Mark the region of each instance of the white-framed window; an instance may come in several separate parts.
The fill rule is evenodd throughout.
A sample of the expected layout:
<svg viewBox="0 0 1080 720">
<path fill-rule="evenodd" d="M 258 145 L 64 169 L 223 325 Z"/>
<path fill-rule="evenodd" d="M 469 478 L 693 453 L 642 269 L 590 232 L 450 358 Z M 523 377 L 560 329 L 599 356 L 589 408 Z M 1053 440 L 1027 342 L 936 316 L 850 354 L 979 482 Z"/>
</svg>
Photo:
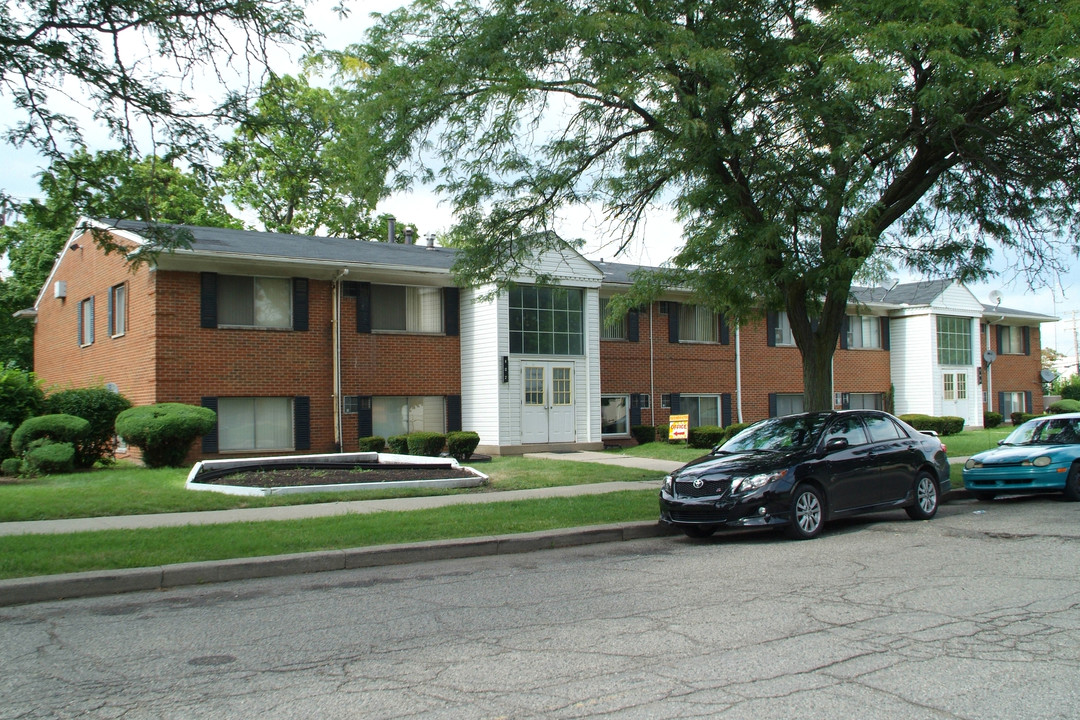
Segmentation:
<svg viewBox="0 0 1080 720">
<path fill-rule="evenodd" d="M 521 285 L 509 290 L 509 310 L 510 352 L 514 354 L 579 355 L 584 354 L 583 331 L 583 291 L 578 288 L 548 287 Z"/>
<path fill-rule="evenodd" d="M 94 299 L 92 296 L 80 302 L 78 308 L 78 343 L 82 348 L 93 344 L 94 340 Z"/>
<path fill-rule="evenodd" d="M 293 423 L 293 399 L 289 397 L 220 397 L 217 402 L 219 451 L 282 450 L 292 450 L 294 446 Z"/>
<path fill-rule="evenodd" d="M 651 395 L 647 393 L 643 393 L 639 395 L 641 409 L 651 409 Z"/>
<path fill-rule="evenodd" d="M 719 343 L 718 320 L 718 314 L 710 309 L 700 305 L 680 304 L 678 319 L 679 342 Z"/>
<path fill-rule="evenodd" d="M 437 432 L 441 433 L 445 432 L 445 398 L 441 396 L 374 396 L 372 400 L 372 422 L 374 435 L 386 438 L 421 431 Z"/>
<path fill-rule="evenodd" d="M 371 285 L 371 308 L 372 330 L 379 331 L 421 333 L 444 333 L 443 293 L 441 288 L 429 287 L 386 285 Z"/>
<path fill-rule="evenodd" d="M 602 435 L 620 435 L 624 436 L 629 434 L 629 395 L 603 395 L 601 400 Z"/>
<path fill-rule="evenodd" d="M 938 357 L 940 365 L 972 365 L 972 357 L 971 318 L 947 316 L 937 316 L 937 327 Z"/>
<path fill-rule="evenodd" d="M 999 411 L 1005 418 L 1009 418 L 1010 415 L 1015 412 L 1027 412 L 1024 392 L 1003 392 L 1001 395 L 1001 407 Z"/>
<path fill-rule="evenodd" d="M 848 316 L 848 333 L 847 342 L 848 348 L 873 349 L 878 349 L 882 348 L 881 339 L 881 319 L 875 316 Z"/>
<path fill-rule="evenodd" d="M 776 414 L 777 417 L 804 412 L 804 394 L 780 393 L 775 394 Z"/>
<path fill-rule="evenodd" d="M 847 405 L 848 409 L 861 409 L 884 410 L 884 395 L 881 393 L 848 393 L 848 401 Z"/>
<path fill-rule="evenodd" d="M 276 328 L 292 328 L 292 278 L 243 276 L 219 275 L 218 280 L 218 326 Z"/>
<path fill-rule="evenodd" d="M 357 414 L 359 406 L 359 396 L 342 396 L 342 410 L 343 414 Z"/>
<path fill-rule="evenodd" d="M 777 346 L 792 346 L 796 345 L 791 330 L 790 322 L 786 311 L 781 311 L 776 313 L 776 326 L 774 329 L 774 344 Z"/>
<path fill-rule="evenodd" d="M 967 399 L 967 375 L 964 373 L 943 373 L 943 399 L 948 401 L 957 400 L 963 400 Z"/>
<path fill-rule="evenodd" d="M 689 415 L 688 427 L 709 426 L 720 426 L 721 420 L 720 395 L 690 395 L 682 394 L 680 398 L 680 413 Z"/>
<path fill-rule="evenodd" d="M 120 284 L 110 288 L 109 317 L 109 332 L 111 337 L 118 337 L 126 334 L 127 301 L 127 288 L 126 284 Z"/>
<path fill-rule="evenodd" d="M 624 313 L 620 318 L 609 320 L 607 313 L 610 302 L 610 298 L 600 298 L 600 306 L 601 340 L 625 340 L 628 338 L 627 325 L 627 317 Z"/>
<path fill-rule="evenodd" d="M 661 409 L 670 409 L 671 405 L 671 394 L 665 394 L 667 393 L 661 395 Z"/>
<path fill-rule="evenodd" d="M 1000 343 L 999 352 L 1002 354 L 1024 354 L 1023 332 L 1023 328 L 1016 326 L 1002 326 L 1000 329 Z"/>
</svg>

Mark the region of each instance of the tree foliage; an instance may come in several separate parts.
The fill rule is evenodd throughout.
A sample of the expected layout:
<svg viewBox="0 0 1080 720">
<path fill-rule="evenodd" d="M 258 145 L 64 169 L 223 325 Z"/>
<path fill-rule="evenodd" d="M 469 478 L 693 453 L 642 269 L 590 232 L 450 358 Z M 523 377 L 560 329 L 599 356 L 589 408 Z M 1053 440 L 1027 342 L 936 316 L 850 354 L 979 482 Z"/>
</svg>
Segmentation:
<svg viewBox="0 0 1080 720">
<path fill-rule="evenodd" d="M 338 160 L 340 127 L 347 119 L 346 109 L 341 102 L 343 91 L 310 86 L 306 76 L 273 77 L 263 86 L 260 96 L 224 148 L 224 163 L 218 172 L 231 197 L 238 206 L 255 211 L 266 230 L 275 232 L 368 238 L 375 232 L 369 213 L 371 204 L 352 194 L 346 166 Z"/>
<path fill-rule="evenodd" d="M 684 244 L 664 274 L 641 282 L 635 303 L 667 284 L 692 287 L 699 300 L 741 321 L 766 309 L 785 310 L 803 357 L 807 408 L 831 408 L 830 367 L 854 277 L 871 259 L 898 263 L 917 271 L 969 280 L 986 276 L 995 244 L 1010 249 L 1032 272 L 1052 273 L 1074 241 L 1058 232 L 1077 229 L 1080 2 L 1041 1 L 891 0 L 820 1 L 496 0 L 492 2 L 421 0 L 383 19 L 347 57 L 371 69 L 351 80 L 360 119 L 353 126 L 354 164 L 368 181 L 402 189 L 433 178 L 450 198 L 459 221 L 451 233 L 463 252 L 455 270 L 464 282 L 479 284 L 529 271 L 538 252 L 559 242 L 552 234 L 560 208 L 581 202 L 601 203 L 628 243 L 649 211 L 658 204 L 676 207 L 685 229 Z"/>
<path fill-rule="evenodd" d="M 9 273 L 0 283 L 0 363 L 11 363 L 27 369 L 32 367 L 32 326 L 27 320 L 12 318 L 12 313 L 32 306 L 59 252 L 74 230 L 79 217 L 130 219 L 170 223 L 239 228 L 242 224 L 228 213 L 222 201 L 222 193 L 198 167 L 188 172 L 179 168 L 175 157 L 133 159 L 121 151 L 106 151 L 93 154 L 80 150 L 65 158 L 55 160 L 39 177 L 43 197 L 19 205 L 21 220 L 0 228 L 0 252 L 7 254 Z"/>
</svg>

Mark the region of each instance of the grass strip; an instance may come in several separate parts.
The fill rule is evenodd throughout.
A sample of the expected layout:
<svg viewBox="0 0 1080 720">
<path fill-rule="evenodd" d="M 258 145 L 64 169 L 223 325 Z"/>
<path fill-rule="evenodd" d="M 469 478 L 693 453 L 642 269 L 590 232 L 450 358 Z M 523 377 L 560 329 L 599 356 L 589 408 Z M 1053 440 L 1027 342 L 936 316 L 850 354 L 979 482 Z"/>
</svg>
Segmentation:
<svg viewBox="0 0 1080 720">
<path fill-rule="evenodd" d="M 0 537 L 0 578 L 28 577 L 82 571 L 143 567 L 177 563 L 251 557 L 386 544 L 508 534 L 600 524 L 654 520 L 658 517 L 657 494 L 654 489 L 562 498 L 496 502 L 431 509 L 347 515 L 313 519 L 134 530 L 113 530 L 55 535 L 27 535 Z"/>
</svg>

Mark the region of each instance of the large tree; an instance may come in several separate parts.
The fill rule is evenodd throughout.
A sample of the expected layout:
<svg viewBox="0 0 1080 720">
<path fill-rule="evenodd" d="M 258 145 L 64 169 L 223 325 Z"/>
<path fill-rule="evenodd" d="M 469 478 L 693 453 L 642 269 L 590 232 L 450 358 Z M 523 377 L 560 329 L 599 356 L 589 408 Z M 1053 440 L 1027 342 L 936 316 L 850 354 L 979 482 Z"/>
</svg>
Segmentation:
<svg viewBox="0 0 1080 720">
<path fill-rule="evenodd" d="M 356 126 L 357 167 L 375 184 L 388 172 L 392 188 L 436 178 L 461 220 L 452 232 L 465 251 L 456 269 L 463 281 L 478 284 L 528 268 L 550 242 L 560 208 L 572 203 L 601 202 L 627 242 L 655 204 L 675 206 L 685 227 L 683 243 L 666 274 L 642 286 L 676 283 L 696 289 L 698 299 L 742 321 L 766 309 L 786 310 L 803 361 L 807 408 L 831 408 L 830 368 L 854 278 L 871 258 L 965 280 L 985 276 L 996 243 L 1043 272 L 1059 268 L 1062 247 L 1074 248 L 1080 173 L 1078 147 L 1080 4 L 1074 0 L 850 0 L 716 0 L 422 0 L 387 16 L 347 55 L 371 68 L 352 83 L 361 120 Z"/>
<path fill-rule="evenodd" d="M 54 160 L 85 144 L 81 126 L 72 113 L 73 105 L 105 126 L 126 151 L 132 152 L 141 133 L 174 147 L 184 145 L 197 150 L 213 142 L 211 121 L 233 117 L 238 108 L 244 108 L 243 85 L 267 66 L 271 48 L 282 43 L 311 48 L 317 36 L 304 20 L 303 0 L 64 0 L 6 0 L 0 8 L 0 99 L 15 104 L 23 119 L 6 130 L 5 140 L 15 145 L 27 144 Z M 207 96 L 216 81 L 223 95 L 212 99 Z M 11 201 L 1 196 L 0 210 Z"/>
<path fill-rule="evenodd" d="M 32 369 L 32 326 L 27 320 L 11 318 L 13 313 L 31 306 L 64 244 L 68 239 L 81 215 L 96 218 L 115 218 L 221 227 L 240 228 L 242 224 L 230 215 L 222 201 L 222 191 L 214 187 L 202 172 L 177 168 L 173 157 L 132 158 L 119 151 L 100 152 L 92 155 L 81 149 L 63 160 L 57 160 L 40 176 L 39 183 L 43 197 L 17 206 L 21 219 L 0 229 L 0 252 L 7 257 L 8 272 L 0 283 L 0 365 L 14 364 L 25 369 Z"/>
<path fill-rule="evenodd" d="M 369 237 L 375 232 L 370 215 L 372 203 L 354 195 L 345 164 L 338 160 L 340 126 L 348 121 L 341 90 L 310 86 L 305 75 L 272 77 L 263 87 L 260 96 L 224 148 L 224 165 L 217 171 L 232 199 L 239 207 L 254 210 L 267 231 L 352 237 Z"/>
</svg>

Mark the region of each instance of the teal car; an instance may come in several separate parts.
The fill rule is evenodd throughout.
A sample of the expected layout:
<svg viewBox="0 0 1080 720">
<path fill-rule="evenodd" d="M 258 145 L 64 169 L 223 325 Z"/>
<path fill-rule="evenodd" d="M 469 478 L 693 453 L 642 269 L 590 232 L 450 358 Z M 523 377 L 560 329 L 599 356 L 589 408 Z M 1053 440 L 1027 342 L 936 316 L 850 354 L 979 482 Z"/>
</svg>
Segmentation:
<svg viewBox="0 0 1080 720">
<path fill-rule="evenodd" d="M 978 453 L 966 461 L 963 471 L 963 486 L 981 500 L 990 500 L 1000 494 L 1062 492 L 1067 500 L 1080 501 L 1080 412 L 1035 418 L 1019 426 L 994 449 Z"/>
</svg>

